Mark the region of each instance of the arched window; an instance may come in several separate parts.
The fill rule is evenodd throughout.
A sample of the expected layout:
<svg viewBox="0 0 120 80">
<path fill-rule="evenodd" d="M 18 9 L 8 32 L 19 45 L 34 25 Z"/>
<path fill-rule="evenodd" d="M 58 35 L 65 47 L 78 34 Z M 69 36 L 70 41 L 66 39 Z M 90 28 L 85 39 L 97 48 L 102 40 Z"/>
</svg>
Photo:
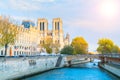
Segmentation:
<svg viewBox="0 0 120 80">
<path fill-rule="evenodd" d="M 58 31 L 60 26 L 59 25 L 59 21 L 58 23 L 58 29 L 57 27 Z"/>
<path fill-rule="evenodd" d="M 43 31 L 44 29 L 44 21 L 43 23 Z"/>
<path fill-rule="evenodd" d="M 40 21 L 40 30 L 42 30 L 41 27 L 42 26 Z"/>
</svg>

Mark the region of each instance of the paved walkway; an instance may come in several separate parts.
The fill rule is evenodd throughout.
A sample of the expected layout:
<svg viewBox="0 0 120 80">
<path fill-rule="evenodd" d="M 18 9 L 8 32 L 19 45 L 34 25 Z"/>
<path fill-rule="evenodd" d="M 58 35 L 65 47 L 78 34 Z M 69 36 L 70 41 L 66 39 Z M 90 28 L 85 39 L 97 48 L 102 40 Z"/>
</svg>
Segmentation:
<svg viewBox="0 0 120 80">
<path fill-rule="evenodd" d="M 110 63 L 106 63 L 106 64 L 116 68 L 120 69 L 120 65 Z"/>
</svg>

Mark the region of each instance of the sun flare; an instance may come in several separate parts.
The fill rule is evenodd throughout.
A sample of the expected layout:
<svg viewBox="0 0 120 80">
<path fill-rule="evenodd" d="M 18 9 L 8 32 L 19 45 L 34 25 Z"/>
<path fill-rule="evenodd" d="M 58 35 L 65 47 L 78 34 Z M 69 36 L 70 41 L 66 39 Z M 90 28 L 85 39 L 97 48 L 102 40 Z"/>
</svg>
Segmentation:
<svg viewBox="0 0 120 80">
<path fill-rule="evenodd" d="M 115 3 L 115 2 L 111 0 L 112 1 L 107 0 L 107 1 L 102 3 L 101 10 L 102 15 L 106 16 L 111 17 L 116 15 L 118 10 L 117 3 Z"/>
</svg>

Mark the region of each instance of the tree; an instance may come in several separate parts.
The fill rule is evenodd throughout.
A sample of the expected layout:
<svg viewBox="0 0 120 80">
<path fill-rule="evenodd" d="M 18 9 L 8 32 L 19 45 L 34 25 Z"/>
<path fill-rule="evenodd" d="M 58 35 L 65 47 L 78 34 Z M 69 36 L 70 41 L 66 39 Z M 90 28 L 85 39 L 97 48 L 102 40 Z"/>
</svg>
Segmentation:
<svg viewBox="0 0 120 80">
<path fill-rule="evenodd" d="M 74 49 L 74 54 L 83 54 L 88 53 L 88 44 L 83 37 L 77 37 L 73 39 L 71 44 Z"/>
<path fill-rule="evenodd" d="M 43 46 L 45 48 L 47 53 L 52 53 L 52 39 L 50 38 L 46 38 L 45 42 L 40 46 Z"/>
<path fill-rule="evenodd" d="M 51 48 L 47 46 L 44 48 L 46 48 L 46 52 L 50 54 L 51 52 L 52 54 L 52 48 Z"/>
<path fill-rule="evenodd" d="M 52 46 L 53 49 L 54 47 L 55 51 L 56 54 L 59 53 L 59 49 L 60 45 L 59 43 L 53 43 Z"/>
<path fill-rule="evenodd" d="M 5 46 L 5 57 L 7 54 L 7 49 L 9 44 L 14 44 L 16 37 L 18 33 L 17 28 L 17 26 L 12 24 L 11 22 L 10 24 L 10 19 L 2 18 L 4 19 L 0 19 L 0 36 L 1 34 L 0 40 L 0 44 L 1 46 Z"/>
<path fill-rule="evenodd" d="M 98 52 L 103 54 L 106 53 L 118 53 L 119 51 L 119 47 L 116 45 L 115 45 L 113 41 L 107 38 L 103 38 L 98 41 L 98 45 L 99 45 L 97 49 Z"/>
<path fill-rule="evenodd" d="M 48 53 L 52 53 L 53 51 L 54 48 L 55 53 L 59 53 L 59 49 L 60 45 L 59 43 L 53 43 L 53 42 L 52 38 L 48 37 L 47 37 L 44 42 L 44 43 L 39 46 L 41 46 L 46 49 L 47 54 Z"/>
<path fill-rule="evenodd" d="M 114 45 L 112 49 L 112 53 L 119 53 L 119 47 L 116 45 Z"/>
<path fill-rule="evenodd" d="M 62 54 L 73 54 L 73 50 L 74 51 L 72 46 L 64 46 L 64 48 L 59 52 Z"/>
</svg>

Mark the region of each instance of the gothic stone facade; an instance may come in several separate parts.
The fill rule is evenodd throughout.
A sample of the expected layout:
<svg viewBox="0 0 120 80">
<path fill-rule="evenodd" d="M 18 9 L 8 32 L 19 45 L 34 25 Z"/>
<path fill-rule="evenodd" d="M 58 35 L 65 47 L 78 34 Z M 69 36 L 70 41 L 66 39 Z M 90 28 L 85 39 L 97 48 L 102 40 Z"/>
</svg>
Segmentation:
<svg viewBox="0 0 120 80">
<path fill-rule="evenodd" d="M 60 51 L 65 45 L 69 45 L 69 34 L 66 35 L 66 37 L 64 37 L 63 27 L 62 26 L 63 24 L 61 18 L 54 18 L 52 22 L 52 30 L 48 30 L 48 20 L 44 18 L 39 18 L 37 22 L 37 26 L 35 27 L 36 26 L 31 26 L 31 24 L 29 28 L 25 28 L 24 25 L 19 26 L 18 29 L 19 33 L 17 37 L 16 38 L 15 44 L 13 45 L 9 45 L 7 53 L 7 56 L 13 56 L 28 55 L 26 56 L 33 55 L 39 55 L 41 51 L 42 47 L 42 46 L 39 45 L 43 43 L 44 43 L 46 39 L 50 38 L 51 40 L 52 38 L 52 42 L 50 43 L 56 43 L 60 45 L 59 48 Z M 0 53 L 1 56 L 4 56 L 4 47 L 0 49 L 1 50 Z M 53 51 L 54 53 L 54 48 Z"/>
</svg>

